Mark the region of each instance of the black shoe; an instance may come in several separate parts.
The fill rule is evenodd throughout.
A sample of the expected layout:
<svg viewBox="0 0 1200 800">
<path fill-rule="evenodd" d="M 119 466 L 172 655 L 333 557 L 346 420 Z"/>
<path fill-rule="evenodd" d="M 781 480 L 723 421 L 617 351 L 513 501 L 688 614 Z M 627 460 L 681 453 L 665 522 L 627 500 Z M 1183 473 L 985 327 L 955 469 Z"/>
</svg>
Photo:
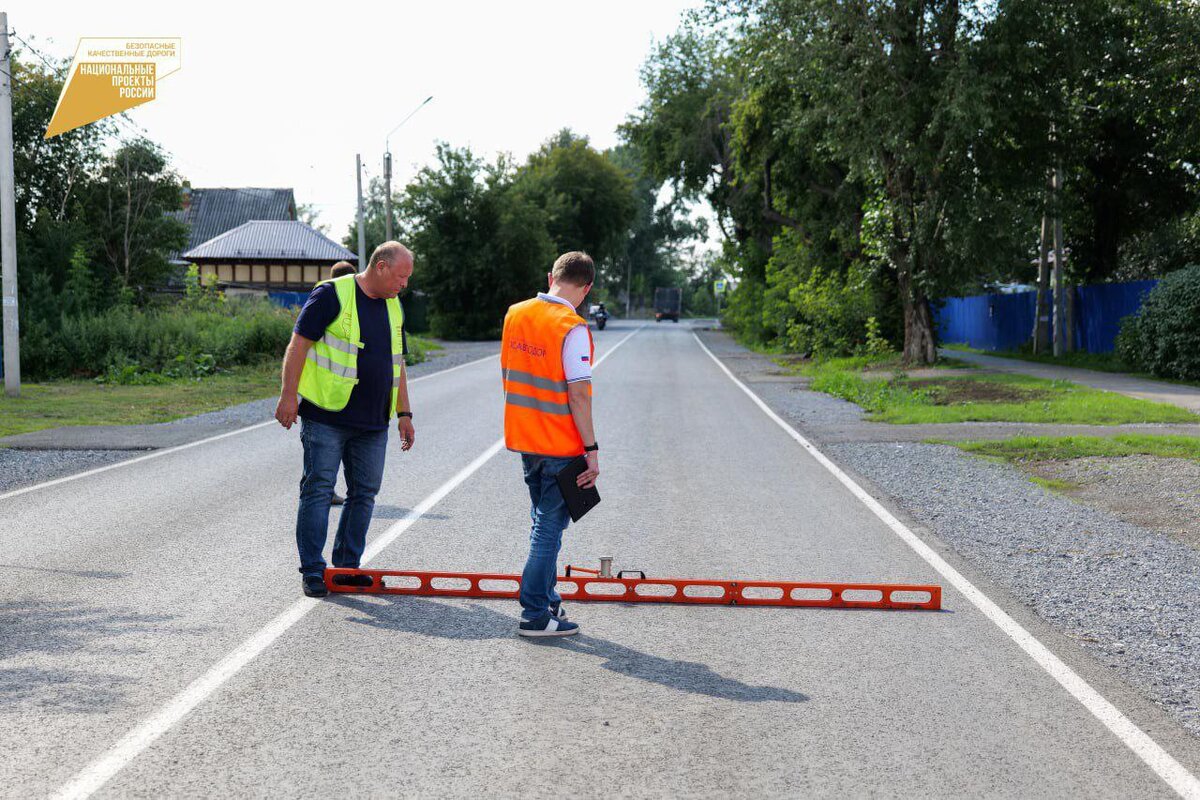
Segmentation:
<svg viewBox="0 0 1200 800">
<path fill-rule="evenodd" d="M 341 496 L 334 492 L 331 501 L 331 505 L 338 506 L 344 505 L 345 501 L 345 497 Z"/>
<path fill-rule="evenodd" d="M 327 596 L 329 593 L 322 576 L 318 575 L 304 575 L 302 578 L 303 591 L 306 596 L 319 598 Z"/>
<path fill-rule="evenodd" d="M 371 587 L 374 583 L 372 576 L 363 574 L 339 574 L 333 576 L 333 582 L 339 586 L 362 587 Z"/>
</svg>

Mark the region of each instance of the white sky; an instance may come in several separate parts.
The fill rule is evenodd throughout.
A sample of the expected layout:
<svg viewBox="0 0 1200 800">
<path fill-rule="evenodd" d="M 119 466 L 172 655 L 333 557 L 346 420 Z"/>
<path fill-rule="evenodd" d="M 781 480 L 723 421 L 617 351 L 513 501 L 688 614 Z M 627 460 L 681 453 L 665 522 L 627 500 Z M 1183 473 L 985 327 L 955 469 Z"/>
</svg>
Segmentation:
<svg viewBox="0 0 1200 800">
<path fill-rule="evenodd" d="M 522 159 L 563 126 L 588 136 L 598 149 L 617 144 L 616 127 L 644 98 L 637 74 L 653 42 L 675 31 L 682 12 L 700 0 L 605 0 L 591 3 L 513 0 L 416 2 L 256 3 L 249 0 L 194 3 L 19 0 L 7 5 L 10 29 L 48 55 L 70 57 L 82 36 L 182 36 L 182 70 L 162 80 L 157 99 L 128 113 L 131 119 L 171 153 L 177 169 L 196 186 L 293 187 L 298 202 L 315 205 L 334 238 L 341 239 L 355 212 L 354 154 L 362 152 L 366 176 L 379 175 L 385 135 L 429 94 L 435 98 L 391 138 L 395 187 L 402 187 L 420 166 L 432 160 L 435 140 L 468 146 L 489 160 L 500 150 Z"/>
</svg>

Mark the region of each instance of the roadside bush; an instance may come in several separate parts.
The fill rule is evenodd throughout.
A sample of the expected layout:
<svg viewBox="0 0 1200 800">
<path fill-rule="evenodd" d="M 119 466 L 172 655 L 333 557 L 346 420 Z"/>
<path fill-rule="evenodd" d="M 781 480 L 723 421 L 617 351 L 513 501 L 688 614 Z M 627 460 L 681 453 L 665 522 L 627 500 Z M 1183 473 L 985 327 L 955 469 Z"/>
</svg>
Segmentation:
<svg viewBox="0 0 1200 800">
<path fill-rule="evenodd" d="M 156 372 L 166 377 L 201 377 L 218 369 L 281 357 L 290 337 L 294 316 L 263 299 L 240 298 L 224 303 L 220 310 L 188 310 L 182 307 L 148 310 L 121 307 L 94 314 L 63 316 L 57 327 L 47 325 L 23 336 L 22 370 L 33 379 L 101 375 L 117 384 L 156 379 L 140 377 Z"/>
<path fill-rule="evenodd" d="M 1193 265 L 1167 275 L 1148 293 L 1138 314 L 1124 318 L 1117 341 L 1117 352 L 1122 361 L 1160 377 L 1200 381 L 1200 265 Z"/>
</svg>

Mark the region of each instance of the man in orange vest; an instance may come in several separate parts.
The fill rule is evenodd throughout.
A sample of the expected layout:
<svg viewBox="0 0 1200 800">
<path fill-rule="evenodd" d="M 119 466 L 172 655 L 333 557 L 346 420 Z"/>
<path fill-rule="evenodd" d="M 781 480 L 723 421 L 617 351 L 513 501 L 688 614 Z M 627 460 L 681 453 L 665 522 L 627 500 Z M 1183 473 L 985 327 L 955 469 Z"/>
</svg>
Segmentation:
<svg viewBox="0 0 1200 800">
<path fill-rule="evenodd" d="M 588 468 L 578 476 L 579 487 L 593 487 L 599 475 L 598 450 L 592 422 L 591 379 L 594 347 L 587 323 L 576 311 L 590 292 L 595 274 L 593 259 L 584 252 L 567 252 L 557 259 L 548 275 L 549 291 L 509 308 L 504 322 L 501 355 L 505 402 L 505 442 L 509 450 L 521 453 L 525 479 L 531 498 L 530 552 L 521 579 L 520 600 L 523 611 L 517 634 L 528 637 L 568 636 L 579 632 L 579 625 L 569 621 L 555 588 L 562 534 L 571 519 L 555 477 L 570 461 L 585 454 Z"/>
</svg>

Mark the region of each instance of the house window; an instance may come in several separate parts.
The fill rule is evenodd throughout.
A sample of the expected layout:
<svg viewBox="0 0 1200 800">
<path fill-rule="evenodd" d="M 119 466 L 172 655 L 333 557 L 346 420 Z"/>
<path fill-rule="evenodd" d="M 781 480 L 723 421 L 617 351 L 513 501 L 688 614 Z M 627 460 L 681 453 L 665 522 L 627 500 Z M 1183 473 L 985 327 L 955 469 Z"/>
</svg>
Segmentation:
<svg viewBox="0 0 1200 800">
<path fill-rule="evenodd" d="M 235 281 L 242 283 L 248 283 L 250 280 L 250 265 L 242 264 L 237 264 L 234 269 Z"/>
<path fill-rule="evenodd" d="M 267 269 L 266 265 L 252 265 L 251 270 L 251 281 L 255 283 L 266 283 L 267 279 Z"/>
<path fill-rule="evenodd" d="M 289 265 L 286 267 L 287 275 L 287 284 L 303 284 L 302 266 L 298 265 Z"/>
<path fill-rule="evenodd" d="M 304 265 L 304 282 L 310 284 L 314 284 L 321 279 L 320 271 L 320 267 L 315 265 Z"/>
<path fill-rule="evenodd" d="M 216 268 L 210 265 L 199 265 L 198 269 L 201 285 L 206 286 L 212 285 L 218 280 L 216 272 Z"/>
<path fill-rule="evenodd" d="M 232 265 L 223 264 L 217 266 L 217 271 L 218 277 L 221 282 L 228 283 L 233 281 L 233 269 Z"/>
<path fill-rule="evenodd" d="M 271 265 L 269 268 L 269 279 L 271 284 L 281 284 L 285 283 L 285 267 L 282 265 Z"/>
</svg>

